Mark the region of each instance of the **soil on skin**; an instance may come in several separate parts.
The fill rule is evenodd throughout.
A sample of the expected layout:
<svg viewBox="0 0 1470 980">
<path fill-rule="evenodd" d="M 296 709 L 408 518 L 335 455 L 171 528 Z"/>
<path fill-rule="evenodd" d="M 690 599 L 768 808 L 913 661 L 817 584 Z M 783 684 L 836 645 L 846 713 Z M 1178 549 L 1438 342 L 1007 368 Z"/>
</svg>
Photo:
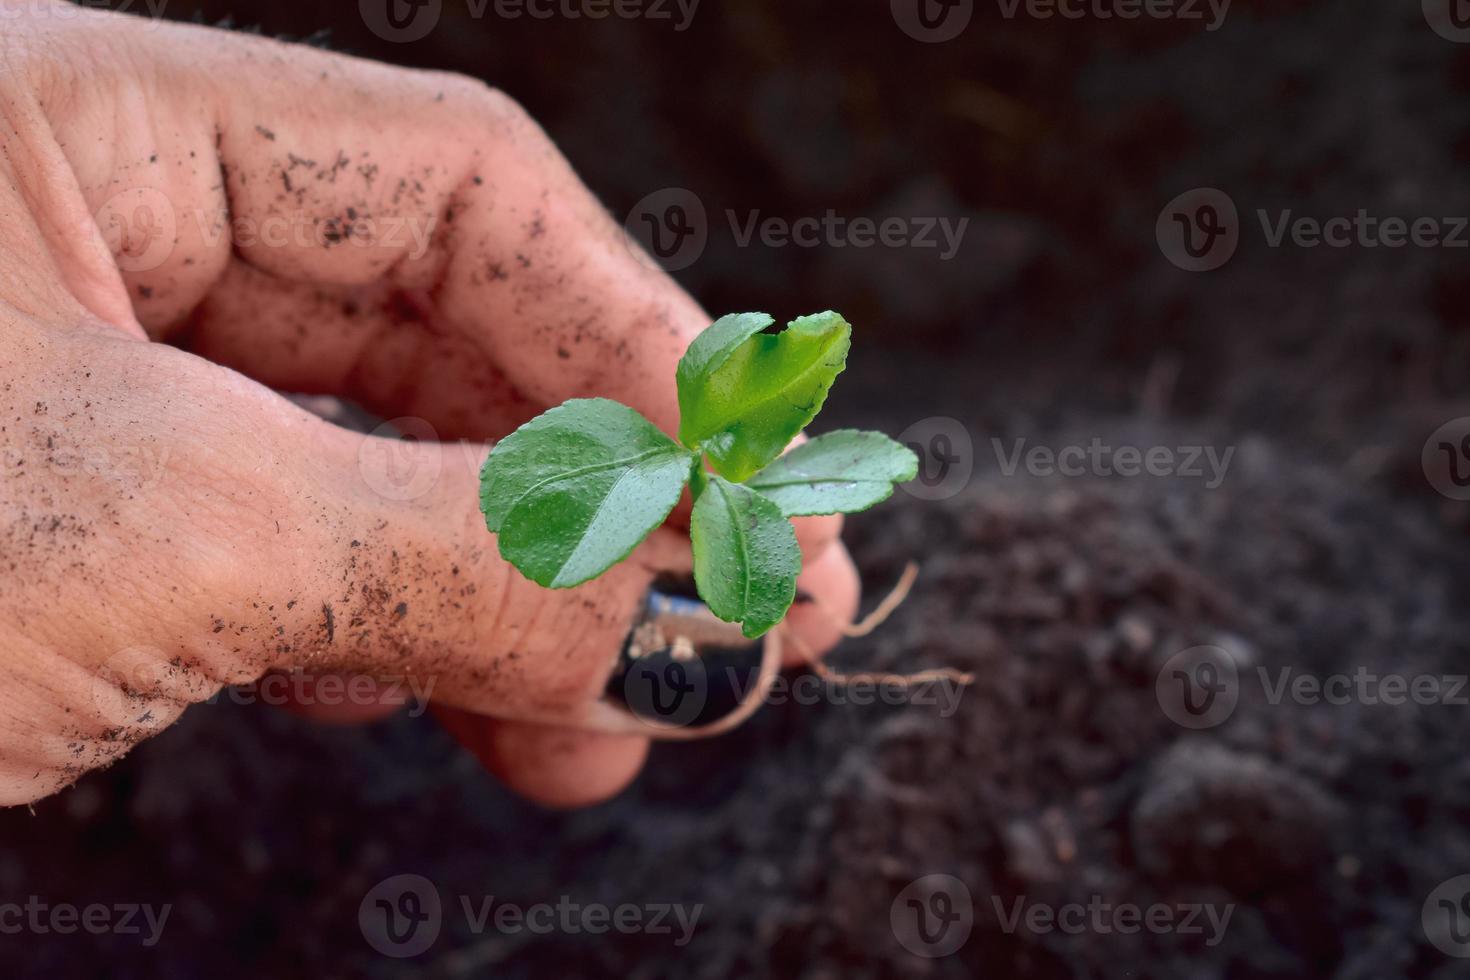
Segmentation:
<svg viewBox="0 0 1470 980">
<path fill-rule="evenodd" d="M 1423 935 L 1420 908 L 1439 882 L 1470 871 L 1470 707 L 1454 679 L 1470 672 L 1470 510 L 1433 492 L 1420 469 L 1420 447 L 1440 423 L 1470 413 L 1463 251 L 1269 248 L 1252 224 L 1232 262 L 1209 277 L 1181 273 L 1158 255 L 1152 231 L 1160 207 L 1191 186 L 1225 188 L 1249 222 L 1256 207 L 1330 216 L 1469 214 L 1470 51 L 1428 31 L 1417 4 L 1237 1 L 1218 33 L 1178 23 L 1069 24 L 979 14 L 964 42 L 901 44 L 885 8 L 837 20 L 814 4 L 768 1 L 701 16 L 678 43 L 656 44 L 648 25 L 499 23 L 482 37 L 442 28 L 433 47 L 380 45 L 348 27 L 344 44 L 378 56 L 478 71 L 493 63 L 620 214 L 658 186 L 698 186 L 711 209 L 762 207 L 769 213 L 966 213 L 973 218 L 961 257 L 946 265 L 919 251 L 735 248 L 722 227 L 684 279 L 712 309 L 839 307 L 866 330 L 820 424 L 903 431 L 929 417 L 955 417 L 971 435 L 973 476 L 955 496 L 924 501 L 905 494 L 850 523 L 850 545 L 874 597 L 915 557 L 924 567 L 911 600 L 873 637 L 845 644 L 836 661 L 847 669 L 952 666 L 977 674 L 955 706 L 779 702 L 718 742 L 657 747 L 640 781 L 620 799 L 586 812 L 551 816 L 508 795 L 427 717 L 330 730 L 260 707 L 205 705 L 116 765 L 28 812 L 0 812 L 0 895 L 11 901 L 172 903 L 162 942 L 146 950 L 137 935 L 0 935 L 0 959 L 12 977 L 387 976 L 850 977 L 1436 978 L 1465 975 Z M 1225 478 L 1006 475 L 1017 439 L 1029 446 L 1233 447 Z M 491 895 L 497 903 L 700 907 L 694 933 L 608 933 L 475 930 L 473 916 Z M 377 882 L 400 873 L 429 877 L 445 903 L 441 936 L 412 962 L 381 957 L 363 940 L 358 909 Z M 1191 731 L 1170 720 L 1155 685 L 1169 657 L 1198 644 L 1222 647 L 1238 667 L 1240 703 L 1221 726 Z M 890 914 L 901 890 L 930 873 L 959 877 L 973 899 L 973 932 L 953 956 L 926 960 L 904 949 Z M 1299 676 L 1436 677 L 1460 704 L 1309 703 L 1272 692 Z M 1187 930 L 1031 929 L 1028 908 L 1162 905 Z M 264 6 L 267 29 L 304 34 L 317 27 Z"/>
</svg>

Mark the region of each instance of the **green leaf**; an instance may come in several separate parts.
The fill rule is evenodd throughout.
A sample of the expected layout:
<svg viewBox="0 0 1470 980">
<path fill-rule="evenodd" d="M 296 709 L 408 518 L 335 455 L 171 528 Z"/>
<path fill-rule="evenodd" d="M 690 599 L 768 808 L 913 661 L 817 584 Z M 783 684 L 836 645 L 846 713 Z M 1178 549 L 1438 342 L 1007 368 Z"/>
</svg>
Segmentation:
<svg viewBox="0 0 1470 980">
<path fill-rule="evenodd" d="M 895 484 L 915 479 L 919 462 L 913 451 L 878 432 L 841 430 L 819 436 L 783 455 L 747 481 L 746 485 L 776 503 L 786 517 L 863 511 L 890 497 Z"/>
<path fill-rule="evenodd" d="M 627 556 L 672 511 L 698 457 L 675 443 L 634 410 L 607 399 L 572 400 L 532 420 L 495 446 L 482 471 L 482 506 L 489 528 L 499 534 L 499 552 L 528 578 L 546 587 L 568 588 L 595 577 Z"/>
<path fill-rule="evenodd" d="M 743 481 L 774 459 L 819 411 L 836 376 L 843 370 L 850 344 L 851 326 L 838 314 L 830 312 L 795 319 L 781 333 L 769 334 L 758 332 L 772 321 L 761 313 L 722 318 L 692 343 L 679 367 L 678 380 L 681 414 L 680 437 L 686 446 L 703 450 L 718 473 L 735 482 Z"/>
<path fill-rule="evenodd" d="M 680 440 L 691 447 L 700 440 L 691 438 L 691 418 L 698 413 L 698 402 L 708 384 L 709 377 L 747 340 L 773 324 L 774 318 L 764 313 L 727 314 L 702 331 L 689 345 L 676 368 L 676 378 L 681 415 Z"/>
<path fill-rule="evenodd" d="M 794 599 L 795 585 L 802 563 L 794 529 L 775 504 L 743 486 L 728 481 L 717 475 L 711 475 L 693 510 L 691 526 L 695 580 L 698 593 L 717 617 L 729 622 L 741 622 L 743 635 L 755 639 L 780 622 Z"/>
</svg>

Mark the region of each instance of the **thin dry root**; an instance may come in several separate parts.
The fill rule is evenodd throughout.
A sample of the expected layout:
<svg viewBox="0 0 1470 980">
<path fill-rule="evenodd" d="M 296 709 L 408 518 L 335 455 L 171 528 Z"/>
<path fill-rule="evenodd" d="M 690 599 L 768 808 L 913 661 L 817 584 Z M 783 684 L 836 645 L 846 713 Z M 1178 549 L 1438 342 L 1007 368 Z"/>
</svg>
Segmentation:
<svg viewBox="0 0 1470 980">
<path fill-rule="evenodd" d="M 906 566 L 898 582 L 890 592 L 867 617 L 855 624 L 846 622 L 813 595 L 813 602 L 818 608 L 839 630 L 844 637 L 855 638 L 866 636 L 887 620 L 896 609 L 906 600 L 918 574 L 919 568 L 918 563 L 910 561 Z"/>
<path fill-rule="evenodd" d="M 888 684 L 910 687 L 943 679 L 952 679 L 963 686 L 974 682 L 974 674 L 953 668 L 932 669 L 908 674 L 897 674 L 882 672 L 845 673 L 826 666 L 794 631 L 782 629 L 785 639 L 818 676 L 836 683 L 849 684 L 855 683 Z M 856 624 L 847 623 L 813 596 L 813 601 L 819 611 L 831 621 L 844 636 L 853 638 L 866 636 L 885 622 L 907 598 L 920 570 L 916 562 L 908 562 L 897 584 L 869 615 Z"/>
</svg>

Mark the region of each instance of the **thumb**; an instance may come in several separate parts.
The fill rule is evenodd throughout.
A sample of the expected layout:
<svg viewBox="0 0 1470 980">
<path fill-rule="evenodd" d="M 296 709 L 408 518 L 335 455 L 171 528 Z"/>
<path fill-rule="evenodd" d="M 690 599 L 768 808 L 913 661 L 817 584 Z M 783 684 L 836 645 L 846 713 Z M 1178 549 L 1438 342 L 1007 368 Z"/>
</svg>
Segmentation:
<svg viewBox="0 0 1470 980">
<path fill-rule="evenodd" d="M 393 424 L 416 438 L 400 440 L 379 434 L 363 436 L 325 425 L 311 436 L 316 446 L 302 457 L 310 472 L 301 482 L 320 487 L 321 514 L 306 530 L 308 546 L 298 549 L 290 574 L 278 587 L 294 604 L 275 632 L 300 640 L 284 644 L 285 656 L 272 666 L 416 679 L 418 690 L 439 702 L 481 713 L 539 722 L 574 722 L 601 693 L 654 574 L 688 566 L 688 542 L 681 535 L 661 528 L 627 559 L 598 578 L 573 589 L 547 590 L 527 580 L 502 558 L 478 508 L 478 475 L 489 448 L 479 444 L 437 442 L 431 427 L 421 420 L 398 420 Z"/>
<path fill-rule="evenodd" d="M 344 672 L 395 681 L 440 704 L 543 726 L 585 727 L 600 698 L 651 578 L 688 562 L 688 540 L 662 528 L 610 572 L 573 590 L 546 590 L 528 581 L 501 558 L 476 506 L 483 445 L 394 440 L 351 433 L 308 414 L 245 378 L 167 347 L 90 334 L 63 334 L 36 341 L 25 363 L 47 365 L 42 374 L 15 382 L 17 404 L 46 403 L 48 416 L 90 418 L 86 447 L 70 445 L 84 433 L 51 428 L 36 437 L 56 452 L 144 447 L 156 470 L 145 482 L 122 472 L 77 470 L 60 483 L 41 471 L 17 488 L 13 509 L 63 508 L 85 520 L 95 564 L 85 576 L 66 574 L 66 553 L 34 555 L 35 568 L 12 581 L 15 595 L 0 595 L 1 623 L 17 626 L 33 655 L 20 659 L 26 700 L 0 730 L 0 798 L 35 799 L 110 761 L 225 685 L 245 683 L 273 671 Z M 57 374 L 83 378 L 91 387 L 60 386 Z"/>
<path fill-rule="evenodd" d="M 359 516 L 337 530 L 327 552 L 343 555 L 342 536 L 346 534 L 346 561 L 323 561 L 306 574 L 323 600 L 321 629 L 332 635 L 294 663 L 315 669 L 364 671 L 380 680 L 371 704 L 326 705 L 312 685 L 295 688 L 307 694 L 306 712 L 330 720 L 362 720 L 410 691 L 435 699 L 437 718 L 497 776 L 523 795 L 546 805 L 560 807 L 591 804 L 619 792 L 640 770 L 648 749 L 646 737 L 581 731 L 575 723 L 600 697 L 653 574 L 687 568 L 689 544 L 680 536 L 661 528 L 627 561 L 597 579 L 571 590 L 548 590 L 532 584 L 501 559 L 476 505 L 477 476 L 488 450 L 481 445 L 440 443 L 423 420 L 399 419 L 392 425 L 418 438 L 409 441 L 347 435 L 326 457 L 329 483 L 349 488 L 348 498 Z M 327 631 L 327 616 L 344 620 Z"/>
</svg>

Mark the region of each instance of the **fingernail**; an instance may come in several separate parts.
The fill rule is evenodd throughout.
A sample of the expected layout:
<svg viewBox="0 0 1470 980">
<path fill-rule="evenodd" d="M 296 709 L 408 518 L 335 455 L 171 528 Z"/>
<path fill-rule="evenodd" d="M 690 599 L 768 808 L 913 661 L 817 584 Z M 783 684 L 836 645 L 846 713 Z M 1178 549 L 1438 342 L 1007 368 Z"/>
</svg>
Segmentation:
<svg viewBox="0 0 1470 980">
<path fill-rule="evenodd" d="M 736 710 L 758 685 L 763 655 L 763 641 L 745 639 L 739 626 L 721 621 L 697 598 L 659 589 L 649 589 L 638 622 L 624 643 L 617 667 L 606 688 L 606 696 L 642 720 L 656 726 L 697 728 L 716 724 Z"/>
</svg>

